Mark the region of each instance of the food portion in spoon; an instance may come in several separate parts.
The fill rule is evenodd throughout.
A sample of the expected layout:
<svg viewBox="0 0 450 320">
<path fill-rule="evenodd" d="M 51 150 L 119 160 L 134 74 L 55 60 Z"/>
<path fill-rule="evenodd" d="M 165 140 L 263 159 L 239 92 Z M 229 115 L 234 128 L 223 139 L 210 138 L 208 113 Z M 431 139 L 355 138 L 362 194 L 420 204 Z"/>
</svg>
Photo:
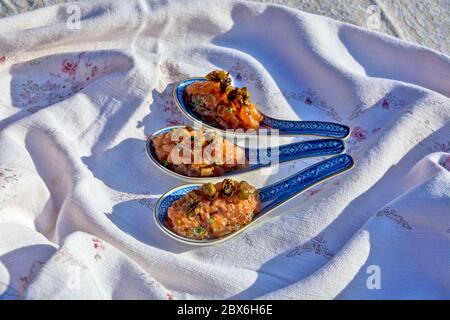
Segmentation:
<svg viewBox="0 0 450 320">
<path fill-rule="evenodd" d="M 167 226 L 177 234 L 184 237 L 198 240 L 205 239 L 219 238 L 236 231 L 240 229 L 251 222 L 254 215 L 260 211 L 260 204 L 259 195 L 257 189 L 248 183 L 244 181 L 239 182 L 231 179 L 226 179 L 215 184 L 209 183 L 204 184 L 199 188 L 191 191 L 181 198 L 173 203 L 168 209 Z"/>
<path fill-rule="evenodd" d="M 152 138 L 152 145 L 158 160 L 162 165 L 177 173 L 191 177 L 209 177 L 220 176 L 233 170 L 248 167 L 248 162 L 243 149 L 223 138 L 222 136 L 211 131 L 206 131 L 202 128 L 197 131 L 190 127 L 184 127 L 171 130 L 165 133 L 160 134 Z"/>
<path fill-rule="evenodd" d="M 185 95 L 185 99 L 188 105 L 190 105 L 194 112 L 198 114 L 204 122 L 216 127 L 223 129 L 258 129 L 263 119 L 262 115 L 254 104 L 250 100 L 250 95 L 245 87 L 240 88 L 231 86 L 231 79 L 228 72 L 221 70 L 215 70 L 206 75 L 206 81 L 195 82 L 186 87 Z"/>
</svg>

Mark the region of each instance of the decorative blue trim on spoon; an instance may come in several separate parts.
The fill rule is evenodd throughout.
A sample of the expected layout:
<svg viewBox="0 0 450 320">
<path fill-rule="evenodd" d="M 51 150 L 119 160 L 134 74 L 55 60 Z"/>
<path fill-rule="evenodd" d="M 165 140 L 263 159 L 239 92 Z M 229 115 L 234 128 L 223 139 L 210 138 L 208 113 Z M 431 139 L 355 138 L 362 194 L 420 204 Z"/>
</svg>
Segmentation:
<svg viewBox="0 0 450 320">
<path fill-rule="evenodd" d="M 245 149 L 246 158 L 250 161 L 257 158 L 257 163 L 248 165 L 250 166 L 243 171 L 252 170 L 270 165 L 274 163 L 280 163 L 310 157 L 314 157 L 339 154 L 345 151 L 345 145 L 342 140 L 334 139 L 322 139 L 318 140 L 305 141 L 289 144 L 267 149 Z M 243 172 L 241 169 L 239 172 Z"/>
<path fill-rule="evenodd" d="M 297 135 L 312 135 L 332 137 L 339 138 L 343 138 L 347 137 L 350 133 L 350 128 L 344 125 L 339 124 L 330 122 L 314 121 L 299 121 L 281 120 L 272 118 L 265 115 L 261 125 L 265 127 L 273 129 L 278 129 L 280 132 L 280 134 Z"/>
<path fill-rule="evenodd" d="M 288 198 L 289 198 L 296 194 L 329 177 L 353 167 L 354 163 L 352 157 L 346 154 L 342 154 L 325 160 L 309 167 L 292 176 L 266 187 L 260 189 L 260 199 L 261 203 L 273 201 L 263 208 L 263 211 L 277 206 Z"/>
</svg>

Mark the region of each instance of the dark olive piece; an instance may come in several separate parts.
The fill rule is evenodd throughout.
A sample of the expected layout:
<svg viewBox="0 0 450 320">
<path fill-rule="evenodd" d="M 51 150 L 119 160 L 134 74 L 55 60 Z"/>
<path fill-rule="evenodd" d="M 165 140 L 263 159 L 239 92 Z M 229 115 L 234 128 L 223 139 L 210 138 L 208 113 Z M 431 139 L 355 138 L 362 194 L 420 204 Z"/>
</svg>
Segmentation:
<svg viewBox="0 0 450 320">
<path fill-rule="evenodd" d="M 230 179 L 225 179 L 222 183 L 222 190 L 223 195 L 227 196 L 231 196 L 236 190 L 235 185 L 236 185 L 235 181 L 234 181 Z"/>
<path fill-rule="evenodd" d="M 205 78 L 210 81 L 218 82 L 225 81 L 229 79 L 229 73 L 223 70 L 214 70 L 206 75 Z"/>
<path fill-rule="evenodd" d="M 230 90 L 227 96 L 228 100 L 232 101 L 235 100 L 243 104 L 248 104 L 250 99 L 250 95 L 246 87 L 238 88 L 237 87 L 231 90 Z"/>
<path fill-rule="evenodd" d="M 225 92 L 229 91 L 229 88 L 231 84 L 231 79 L 229 76 L 229 72 L 227 72 L 223 70 L 214 70 L 206 75 L 205 78 L 210 81 L 217 82 L 220 84 L 220 91 Z"/>
</svg>

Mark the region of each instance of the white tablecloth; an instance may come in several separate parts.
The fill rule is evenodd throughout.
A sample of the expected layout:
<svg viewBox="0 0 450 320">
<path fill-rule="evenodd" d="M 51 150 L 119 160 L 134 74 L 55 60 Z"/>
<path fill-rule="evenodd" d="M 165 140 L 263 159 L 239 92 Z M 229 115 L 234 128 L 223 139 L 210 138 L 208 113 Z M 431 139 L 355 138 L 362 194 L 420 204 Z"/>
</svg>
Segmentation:
<svg viewBox="0 0 450 320">
<path fill-rule="evenodd" d="M 71 19 L 76 9 L 61 5 L 0 19 L 0 297 L 4 299 L 91 298 L 104 299 L 137 298 L 179 299 L 188 298 L 278 298 L 307 299 L 450 298 L 450 58 L 434 51 L 314 15 L 277 6 L 235 1 L 92 1 L 78 3 L 82 19 L 79 30 Z M 229 69 L 236 82 L 247 85 L 256 103 L 268 114 L 281 118 L 344 122 L 353 129 L 346 146 L 357 162 L 354 170 L 311 189 L 276 212 L 272 219 L 221 245 L 199 248 L 180 244 L 162 234 L 153 221 L 152 210 L 160 194 L 182 183 L 161 173 L 148 161 L 144 148 L 145 137 L 163 126 L 187 122 L 174 106 L 171 96 L 173 83 L 185 77 L 204 74 L 215 68 Z M 288 176 L 319 159 L 310 159 L 281 166 L 277 175 L 249 174 L 241 176 L 259 187 Z"/>
</svg>

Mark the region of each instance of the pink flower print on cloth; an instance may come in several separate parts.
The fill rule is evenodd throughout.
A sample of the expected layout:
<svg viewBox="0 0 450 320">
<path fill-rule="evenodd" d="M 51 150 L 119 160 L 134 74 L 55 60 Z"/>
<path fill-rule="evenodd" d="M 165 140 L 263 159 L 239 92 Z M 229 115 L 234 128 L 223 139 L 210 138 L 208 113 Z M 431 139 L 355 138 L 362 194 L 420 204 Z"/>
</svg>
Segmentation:
<svg viewBox="0 0 450 320">
<path fill-rule="evenodd" d="M 43 108 L 57 103 L 69 98 L 73 95 L 84 89 L 95 81 L 102 77 L 115 72 L 130 68 L 130 62 L 128 58 L 124 56 L 119 56 L 107 51 L 84 53 L 86 52 L 67 54 L 55 55 L 37 59 L 24 63 L 14 65 L 12 75 L 13 76 L 12 97 L 14 107 L 20 108 L 32 113 L 36 112 Z"/>
<path fill-rule="evenodd" d="M 106 247 L 105 246 L 101 240 L 97 238 L 92 238 L 93 247 L 95 251 L 94 259 L 97 261 L 101 260 L 102 256 L 101 257 L 101 252 L 105 251 Z"/>
<path fill-rule="evenodd" d="M 69 74 L 71 76 L 73 76 L 76 72 L 78 66 L 78 62 L 77 62 L 72 59 L 64 59 L 61 66 L 61 72 Z"/>
<path fill-rule="evenodd" d="M 360 142 L 366 139 L 367 137 L 367 131 L 360 127 L 356 127 L 352 129 L 351 137 L 355 139 L 355 141 Z"/>
</svg>

